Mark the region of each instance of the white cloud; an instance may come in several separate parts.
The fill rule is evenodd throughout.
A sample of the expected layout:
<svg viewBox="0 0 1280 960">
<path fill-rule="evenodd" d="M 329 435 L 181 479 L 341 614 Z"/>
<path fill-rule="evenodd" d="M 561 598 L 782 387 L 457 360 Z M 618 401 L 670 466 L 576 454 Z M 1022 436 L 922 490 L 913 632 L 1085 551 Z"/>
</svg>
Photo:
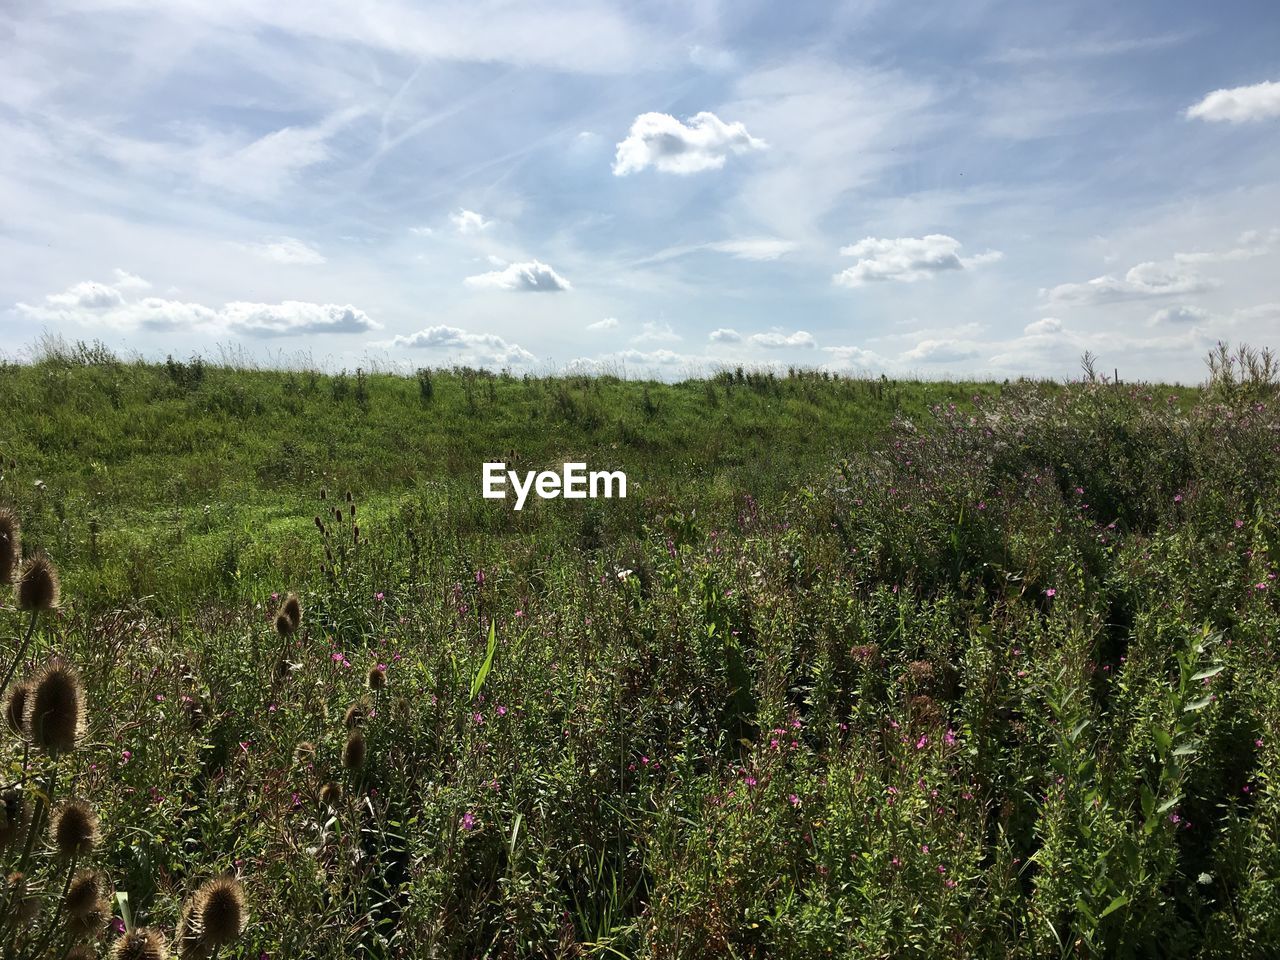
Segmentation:
<svg viewBox="0 0 1280 960">
<path fill-rule="evenodd" d="M 1201 120 L 1237 123 L 1280 117 L 1280 82 L 1263 82 L 1253 85 L 1213 91 L 1185 111 L 1187 117 Z"/>
<path fill-rule="evenodd" d="M 466 362 L 477 363 L 484 366 L 528 365 L 536 362 L 536 357 L 527 350 L 494 334 L 474 334 L 460 328 L 438 324 L 407 336 L 398 335 L 381 345 L 392 347 L 444 351 Z"/>
<path fill-rule="evenodd" d="M 417 236 L 430 236 L 434 234 L 434 229 L 429 226 L 412 226 L 408 228 L 411 234 Z"/>
<path fill-rule="evenodd" d="M 613 174 L 622 176 L 641 171 L 651 166 L 662 173 L 687 174 L 722 168 L 729 156 L 765 149 L 767 144 L 749 134 L 742 122 L 725 123 L 712 112 L 702 111 L 683 123 L 671 115 L 653 112 L 641 114 L 635 119 L 626 138 L 617 144 Z"/>
<path fill-rule="evenodd" d="M 676 332 L 668 322 L 656 322 L 650 321 L 643 324 L 641 333 L 632 338 L 631 342 L 636 344 L 650 342 L 679 342 L 684 338 Z"/>
<path fill-rule="evenodd" d="M 711 249 L 728 254 L 738 259 L 757 261 L 775 260 L 794 250 L 797 246 L 794 242 L 775 238 L 750 238 L 724 241 L 710 244 Z"/>
<path fill-rule="evenodd" d="M 572 290 L 572 285 L 568 280 L 561 276 L 551 266 L 536 260 L 526 262 L 512 263 L 503 269 L 465 278 L 465 284 L 477 289 L 489 289 L 520 292 L 556 292 Z"/>
<path fill-rule="evenodd" d="M 617 329 L 619 325 L 618 318 L 608 317 L 587 325 L 586 329 L 593 332 L 606 331 Z"/>
<path fill-rule="evenodd" d="M 1107 274 L 1082 283 L 1065 283 L 1040 292 L 1042 297 L 1053 302 L 1071 305 L 1091 305 L 1119 301 L 1183 295 L 1202 292 L 1215 286 L 1215 282 L 1200 277 L 1175 265 L 1146 262 L 1131 267 L 1122 278 Z"/>
<path fill-rule="evenodd" d="M 754 334 L 748 338 L 748 344 L 768 349 L 780 349 L 793 348 L 812 349 L 816 348 L 817 344 L 813 336 L 806 331 L 797 331 L 787 335 L 778 330 L 766 333 Z"/>
<path fill-rule="evenodd" d="M 1176 262 L 1190 264 L 1244 261 L 1268 254 L 1280 246 L 1280 227 L 1264 231 L 1253 230 L 1242 233 L 1237 240 L 1234 248 L 1218 251 L 1183 253 L 1175 253 L 1174 258 Z"/>
<path fill-rule="evenodd" d="M 970 341 L 954 339 L 927 339 L 919 342 L 916 346 L 902 354 L 901 359 L 905 361 L 932 363 L 954 362 L 972 359 L 979 354 L 978 345 Z"/>
<path fill-rule="evenodd" d="M 713 331 L 709 334 L 709 341 L 715 343 L 738 343 L 743 339 L 741 334 L 737 331 L 731 328 L 720 328 Z"/>
<path fill-rule="evenodd" d="M 319 251 L 296 238 L 285 236 L 264 238 L 262 242 L 243 244 L 243 248 L 265 260 L 283 264 L 314 265 L 326 263 L 326 259 Z"/>
<path fill-rule="evenodd" d="M 850 368 L 865 369 L 882 367 L 886 365 L 886 359 L 875 352 L 851 345 L 824 347 L 823 351 L 833 356 L 833 363 L 828 365 L 837 368 Z"/>
<path fill-rule="evenodd" d="M 137 275 L 128 272 L 119 268 L 113 270 L 115 278 L 112 284 L 117 290 L 136 289 L 148 289 L 152 286 L 148 281 Z"/>
<path fill-rule="evenodd" d="M 1052 317 L 1047 317 L 1027 324 L 1024 329 L 1024 334 L 1028 336 L 1052 336 L 1062 332 L 1063 326 L 1060 319 Z"/>
<path fill-rule="evenodd" d="M 465 209 L 461 209 L 449 215 L 450 219 L 458 233 L 465 235 L 475 235 L 483 232 L 491 226 L 494 221 L 486 218 L 477 212 Z"/>
<path fill-rule="evenodd" d="M 1213 314 L 1203 308 L 1187 305 L 1182 305 L 1159 309 L 1147 321 L 1149 326 L 1172 326 L 1196 324 L 1202 324 L 1212 320 Z"/>
<path fill-rule="evenodd" d="M 65 292 L 46 295 L 44 304 L 34 305 L 20 303 L 16 305 L 19 312 L 41 322 L 68 323 L 117 329 L 228 334 L 257 338 L 330 333 L 363 333 L 381 329 L 380 325 L 354 306 L 295 301 L 270 304 L 235 301 L 216 309 L 197 303 L 154 297 L 128 300 L 119 288 L 132 289 L 150 285 L 139 277 L 117 269 L 118 286 L 89 282 L 75 284 Z"/>
<path fill-rule="evenodd" d="M 857 287 L 869 282 L 891 280 L 910 282 L 931 278 L 940 272 L 970 268 L 998 260 L 1003 256 L 997 251 L 989 251 L 971 258 L 962 258 L 959 253 L 961 245 L 955 238 L 941 234 L 931 234 L 920 238 L 906 237 L 893 239 L 868 237 L 854 244 L 841 248 L 840 255 L 856 257 L 858 262 L 834 276 L 834 282 L 840 286 Z"/>
<path fill-rule="evenodd" d="M 371 320 L 364 312 L 350 305 L 321 304 L 297 301 L 286 301 L 276 304 L 234 302 L 226 304 L 221 312 L 222 321 L 232 333 L 255 337 L 278 337 L 299 334 L 348 333 L 362 333 L 380 329 L 380 325 Z"/>
</svg>

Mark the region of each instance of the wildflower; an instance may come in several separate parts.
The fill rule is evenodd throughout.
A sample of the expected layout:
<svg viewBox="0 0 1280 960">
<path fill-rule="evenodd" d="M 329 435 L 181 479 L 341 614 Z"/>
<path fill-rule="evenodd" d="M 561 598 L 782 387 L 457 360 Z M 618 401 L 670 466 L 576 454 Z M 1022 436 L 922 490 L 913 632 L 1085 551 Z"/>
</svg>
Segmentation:
<svg viewBox="0 0 1280 960">
<path fill-rule="evenodd" d="M 8 585 L 13 583 L 18 570 L 21 558 L 20 537 L 20 526 L 17 516 L 9 508 L 0 508 L 0 585 Z"/>
<path fill-rule="evenodd" d="M 798 808 L 801 804 L 800 799 L 796 793 L 791 793 L 788 798 L 790 805 Z"/>
<path fill-rule="evenodd" d="M 474 830 L 477 824 L 477 819 L 471 811 L 467 811 L 460 819 L 459 824 L 460 828 L 466 832 L 470 832 Z"/>
<path fill-rule="evenodd" d="M 160 932 L 151 928 L 138 928 L 125 934 L 116 942 L 111 955 L 114 960 L 167 960 L 169 955 L 167 942 Z"/>
<path fill-rule="evenodd" d="M 96 846 L 100 838 L 97 816 L 86 802 L 72 800 L 64 803 L 54 811 L 50 824 L 50 834 L 60 855 L 68 859 L 81 857 L 91 852 Z"/>
<path fill-rule="evenodd" d="M 1052 598 L 1056 596 L 1056 588 L 1048 588 L 1044 591 L 1045 597 Z"/>
<path fill-rule="evenodd" d="M 18 609 L 25 611 L 42 612 L 54 609 L 59 605 L 60 591 L 60 580 L 56 567 L 45 553 L 37 553 L 23 564 L 18 580 L 16 597 Z"/>
<path fill-rule="evenodd" d="M 52 755 L 72 751 L 85 732 L 85 694 L 78 673 L 61 659 L 53 659 L 31 683 L 31 692 L 26 696 L 23 729 L 34 745 Z"/>
</svg>

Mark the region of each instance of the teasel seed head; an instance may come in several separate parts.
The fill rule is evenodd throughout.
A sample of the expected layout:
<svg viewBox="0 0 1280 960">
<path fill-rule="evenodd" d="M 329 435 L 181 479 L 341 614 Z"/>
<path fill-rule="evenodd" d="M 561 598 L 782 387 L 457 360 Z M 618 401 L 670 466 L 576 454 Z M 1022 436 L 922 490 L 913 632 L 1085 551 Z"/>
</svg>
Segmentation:
<svg viewBox="0 0 1280 960">
<path fill-rule="evenodd" d="M 73 940 L 96 940 L 105 933 L 107 924 L 111 918 L 111 904 L 104 898 L 94 903 L 84 915 L 69 914 L 66 923 L 67 930 Z"/>
<path fill-rule="evenodd" d="M 51 754 L 58 754 L 72 751 L 84 734 L 86 710 L 84 688 L 77 671 L 62 659 L 54 658 L 30 681 L 32 690 L 26 695 L 23 728 L 26 735 L 35 746 Z"/>
<path fill-rule="evenodd" d="M 101 875 L 95 871 L 88 870 L 77 873 L 68 886 L 64 905 L 68 915 L 76 917 L 88 917 L 104 899 L 105 884 Z"/>
<path fill-rule="evenodd" d="M 23 792 L 17 788 L 11 788 L 0 795 L 0 850 L 16 841 L 24 834 L 26 823 L 26 804 Z"/>
<path fill-rule="evenodd" d="M 348 504 L 352 503 L 354 498 L 351 490 L 347 490 L 345 494 L 345 499 Z"/>
<path fill-rule="evenodd" d="M 339 523 L 343 520 L 343 516 L 342 512 L 340 508 L 335 507 L 333 510 L 333 514 L 335 521 Z"/>
<path fill-rule="evenodd" d="M 353 545 L 358 545 L 360 540 L 360 529 L 358 524 L 352 526 L 352 541 Z"/>
<path fill-rule="evenodd" d="M 314 521 L 317 528 L 322 534 L 325 532 L 325 527 L 322 518 L 318 515 L 314 516 Z"/>
<path fill-rule="evenodd" d="M 380 665 L 373 665 L 369 671 L 367 681 L 369 689 L 376 692 L 379 692 L 385 689 L 387 684 L 387 675 L 386 668 Z"/>
<path fill-rule="evenodd" d="M 356 506 L 354 502 L 351 502 L 349 508 L 350 519 L 354 520 L 356 516 Z"/>
<path fill-rule="evenodd" d="M 294 753 L 295 762 L 300 765 L 304 766 L 314 763 L 316 752 L 316 746 L 312 742 L 304 741 L 297 744 Z"/>
<path fill-rule="evenodd" d="M 323 785 L 320 791 L 319 798 L 321 803 L 330 808 L 336 808 L 341 802 L 343 798 L 343 788 L 341 784 L 335 781 L 330 781 Z"/>
<path fill-rule="evenodd" d="M 77 800 L 71 800 L 65 802 L 54 810 L 50 823 L 50 835 L 59 854 L 65 858 L 82 857 L 92 852 L 100 840 L 98 817 L 87 803 Z"/>
<path fill-rule="evenodd" d="M 349 736 L 342 754 L 342 766 L 348 770 L 357 771 L 363 768 L 367 754 L 367 743 L 363 734 L 358 730 L 353 730 Z"/>
<path fill-rule="evenodd" d="M 327 499 L 327 489 L 323 487 L 319 491 L 319 498 L 322 502 Z"/>
<path fill-rule="evenodd" d="M 23 564 L 18 578 L 16 596 L 18 609 L 25 611 L 45 612 L 57 607 L 60 599 L 60 580 L 56 567 L 45 553 L 41 552 L 32 556 Z"/>
<path fill-rule="evenodd" d="M 31 889 L 28 878 L 24 873 L 15 871 L 7 876 L 4 899 L 6 915 L 10 913 L 20 922 L 29 923 L 39 914 L 40 900 L 37 891 Z"/>
<path fill-rule="evenodd" d="M 84 944 L 80 944 L 70 948 L 64 956 L 64 960 L 96 960 L 96 952 L 90 947 Z"/>
<path fill-rule="evenodd" d="M 205 956 L 239 938 L 246 923 L 246 907 L 243 889 L 238 880 L 228 876 L 208 881 L 199 888 L 183 913 L 183 921 L 180 927 L 180 951 L 185 955 Z"/>
<path fill-rule="evenodd" d="M 363 724 L 367 718 L 368 714 L 368 706 L 362 699 L 351 704 L 344 713 L 344 724 L 348 730 L 353 729 Z"/>
<path fill-rule="evenodd" d="M 295 633 L 300 627 L 302 618 L 302 610 L 299 598 L 296 593 L 289 593 L 286 597 L 281 609 L 281 611 L 289 620 L 292 624 Z"/>
<path fill-rule="evenodd" d="M 20 535 L 21 529 L 17 515 L 8 508 L 0 508 L 0 585 L 8 585 L 13 583 L 18 571 L 21 559 Z"/>
<path fill-rule="evenodd" d="M 12 732 L 18 736 L 25 736 L 25 726 L 26 704 L 32 690 L 32 685 L 30 681 L 23 681 L 10 687 L 4 699 L 2 710 L 5 721 Z"/>
<path fill-rule="evenodd" d="M 168 946 L 163 934 L 152 928 L 137 928 L 122 936 L 116 943 L 112 951 L 112 960 L 168 960 Z"/>
</svg>

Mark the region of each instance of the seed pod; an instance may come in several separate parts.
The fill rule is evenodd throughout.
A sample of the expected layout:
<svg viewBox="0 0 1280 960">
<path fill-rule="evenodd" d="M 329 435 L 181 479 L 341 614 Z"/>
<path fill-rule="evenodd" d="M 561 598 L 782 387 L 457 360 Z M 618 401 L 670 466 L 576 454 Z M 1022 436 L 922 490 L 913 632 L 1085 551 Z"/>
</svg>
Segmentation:
<svg viewBox="0 0 1280 960">
<path fill-rule="evenodd" d="M 85 732 L 85 697 L 82 683 L 75 669 L 60 659 L 53 659 L 31 682 L 31 690 L 26 697 L 23 730 L 35 746 L 51 754 L 57 754 L 72 751 Z"/>
<path fill-rule="evenodd" d="M 96 815 L 88 804 L 78 800 L 71 800 L 64 803 L 54 811 L 50 824 L 50 833 L 59 854 L 65 858 L 82 857 L 91 852 L 97 845 L 100 839 L 98 820 Z"/>
<path fill-rule="evenodd" d="M 68 885 L 64 905 L 69 916 L 86 917 L 94 911 L 104 898 L 104 882 L 100 874 L 95 871 L 80 871 Z"/>
<path fill-rule="evenodd" d="M 60 580 L 56 567 L 45 553 L 37 553 L 26 561 L 22 566 L 18 580 L 16 597 L 18 609 L 25 611 L 43 612 L 55 609 L 58 605 L 60 597 Z"/>
<path fill-rule="evenodd" d="M 32 690 L 32 685 L 30 681 L 24 681 L 11 687 L 7 693 L 4 700 L 2 710 L 5 721 L 13 733 L 18 736 L 25 736 L 25 717 L 27 700 Z"/>
<path fill-rule="evenodd" d="M 376 692 L 384 690 L 387 684 L 387 675 L 386 668 L 380 665 L 375 665 L 370 668 L 367 680 L 369 689 Z"/>
<path fill-rule="evenodd" d="M 364 735 L 358 730 L 353 730 L 349 736 L 342 754 L 342 766 L 348 770 L 357 771 L 363 768 L 367 754 L 367 745 Z"/>
<path fill-rule="evenodd" d="M 112 951 L 112 960 L 168 960 L 168 945 L 163 935 L 158 931 L 151 928 L 138 928 L 125 934 L 117 941 Z"/>
<path fill-rule="evenodd" d="M 362 701 L 356 701 L 349 706 L 345 712 L 344 717 L 344 724 L 349 730 L 357 727 L 363 724 L 367 718 L 368 714 L 368 706 Z"/>
<path fill-rule="evenodd" d="M 232 877 L 223 877 L 208 882 L 200 887 L 184 909 L 178 933 L 180 955 L 185 958 L 201 958 L 210 956 L 219 948 L 235 941 L 243 931 L 246 919 L 245 898 L 241 884 Z"/>
<path fill-rule="evenodd" d="M 335 808 L 341 803 L 343 796 L 343 788 L 341 784 L 334 781 L 330 781 L 322 786 L 320 793 L 320 799 L 321 803 L 330 808 Z"/>
</svg>

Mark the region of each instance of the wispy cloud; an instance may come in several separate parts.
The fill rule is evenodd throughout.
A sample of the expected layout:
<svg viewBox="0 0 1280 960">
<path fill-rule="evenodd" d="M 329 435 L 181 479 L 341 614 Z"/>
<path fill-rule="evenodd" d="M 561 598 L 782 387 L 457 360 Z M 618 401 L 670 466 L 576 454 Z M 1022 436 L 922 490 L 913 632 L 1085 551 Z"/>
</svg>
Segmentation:
<svg viewBox="0 0 1280 960">
<path fill-rule="evenodd" d="M 286 236 L 267 238 L 259 242 L 242 244 L 243 249 L 265 260 L 282 264 L 315 265 L 326 263 L 326 259 L 318 250 L 298 239 Z"/>
</svg>

